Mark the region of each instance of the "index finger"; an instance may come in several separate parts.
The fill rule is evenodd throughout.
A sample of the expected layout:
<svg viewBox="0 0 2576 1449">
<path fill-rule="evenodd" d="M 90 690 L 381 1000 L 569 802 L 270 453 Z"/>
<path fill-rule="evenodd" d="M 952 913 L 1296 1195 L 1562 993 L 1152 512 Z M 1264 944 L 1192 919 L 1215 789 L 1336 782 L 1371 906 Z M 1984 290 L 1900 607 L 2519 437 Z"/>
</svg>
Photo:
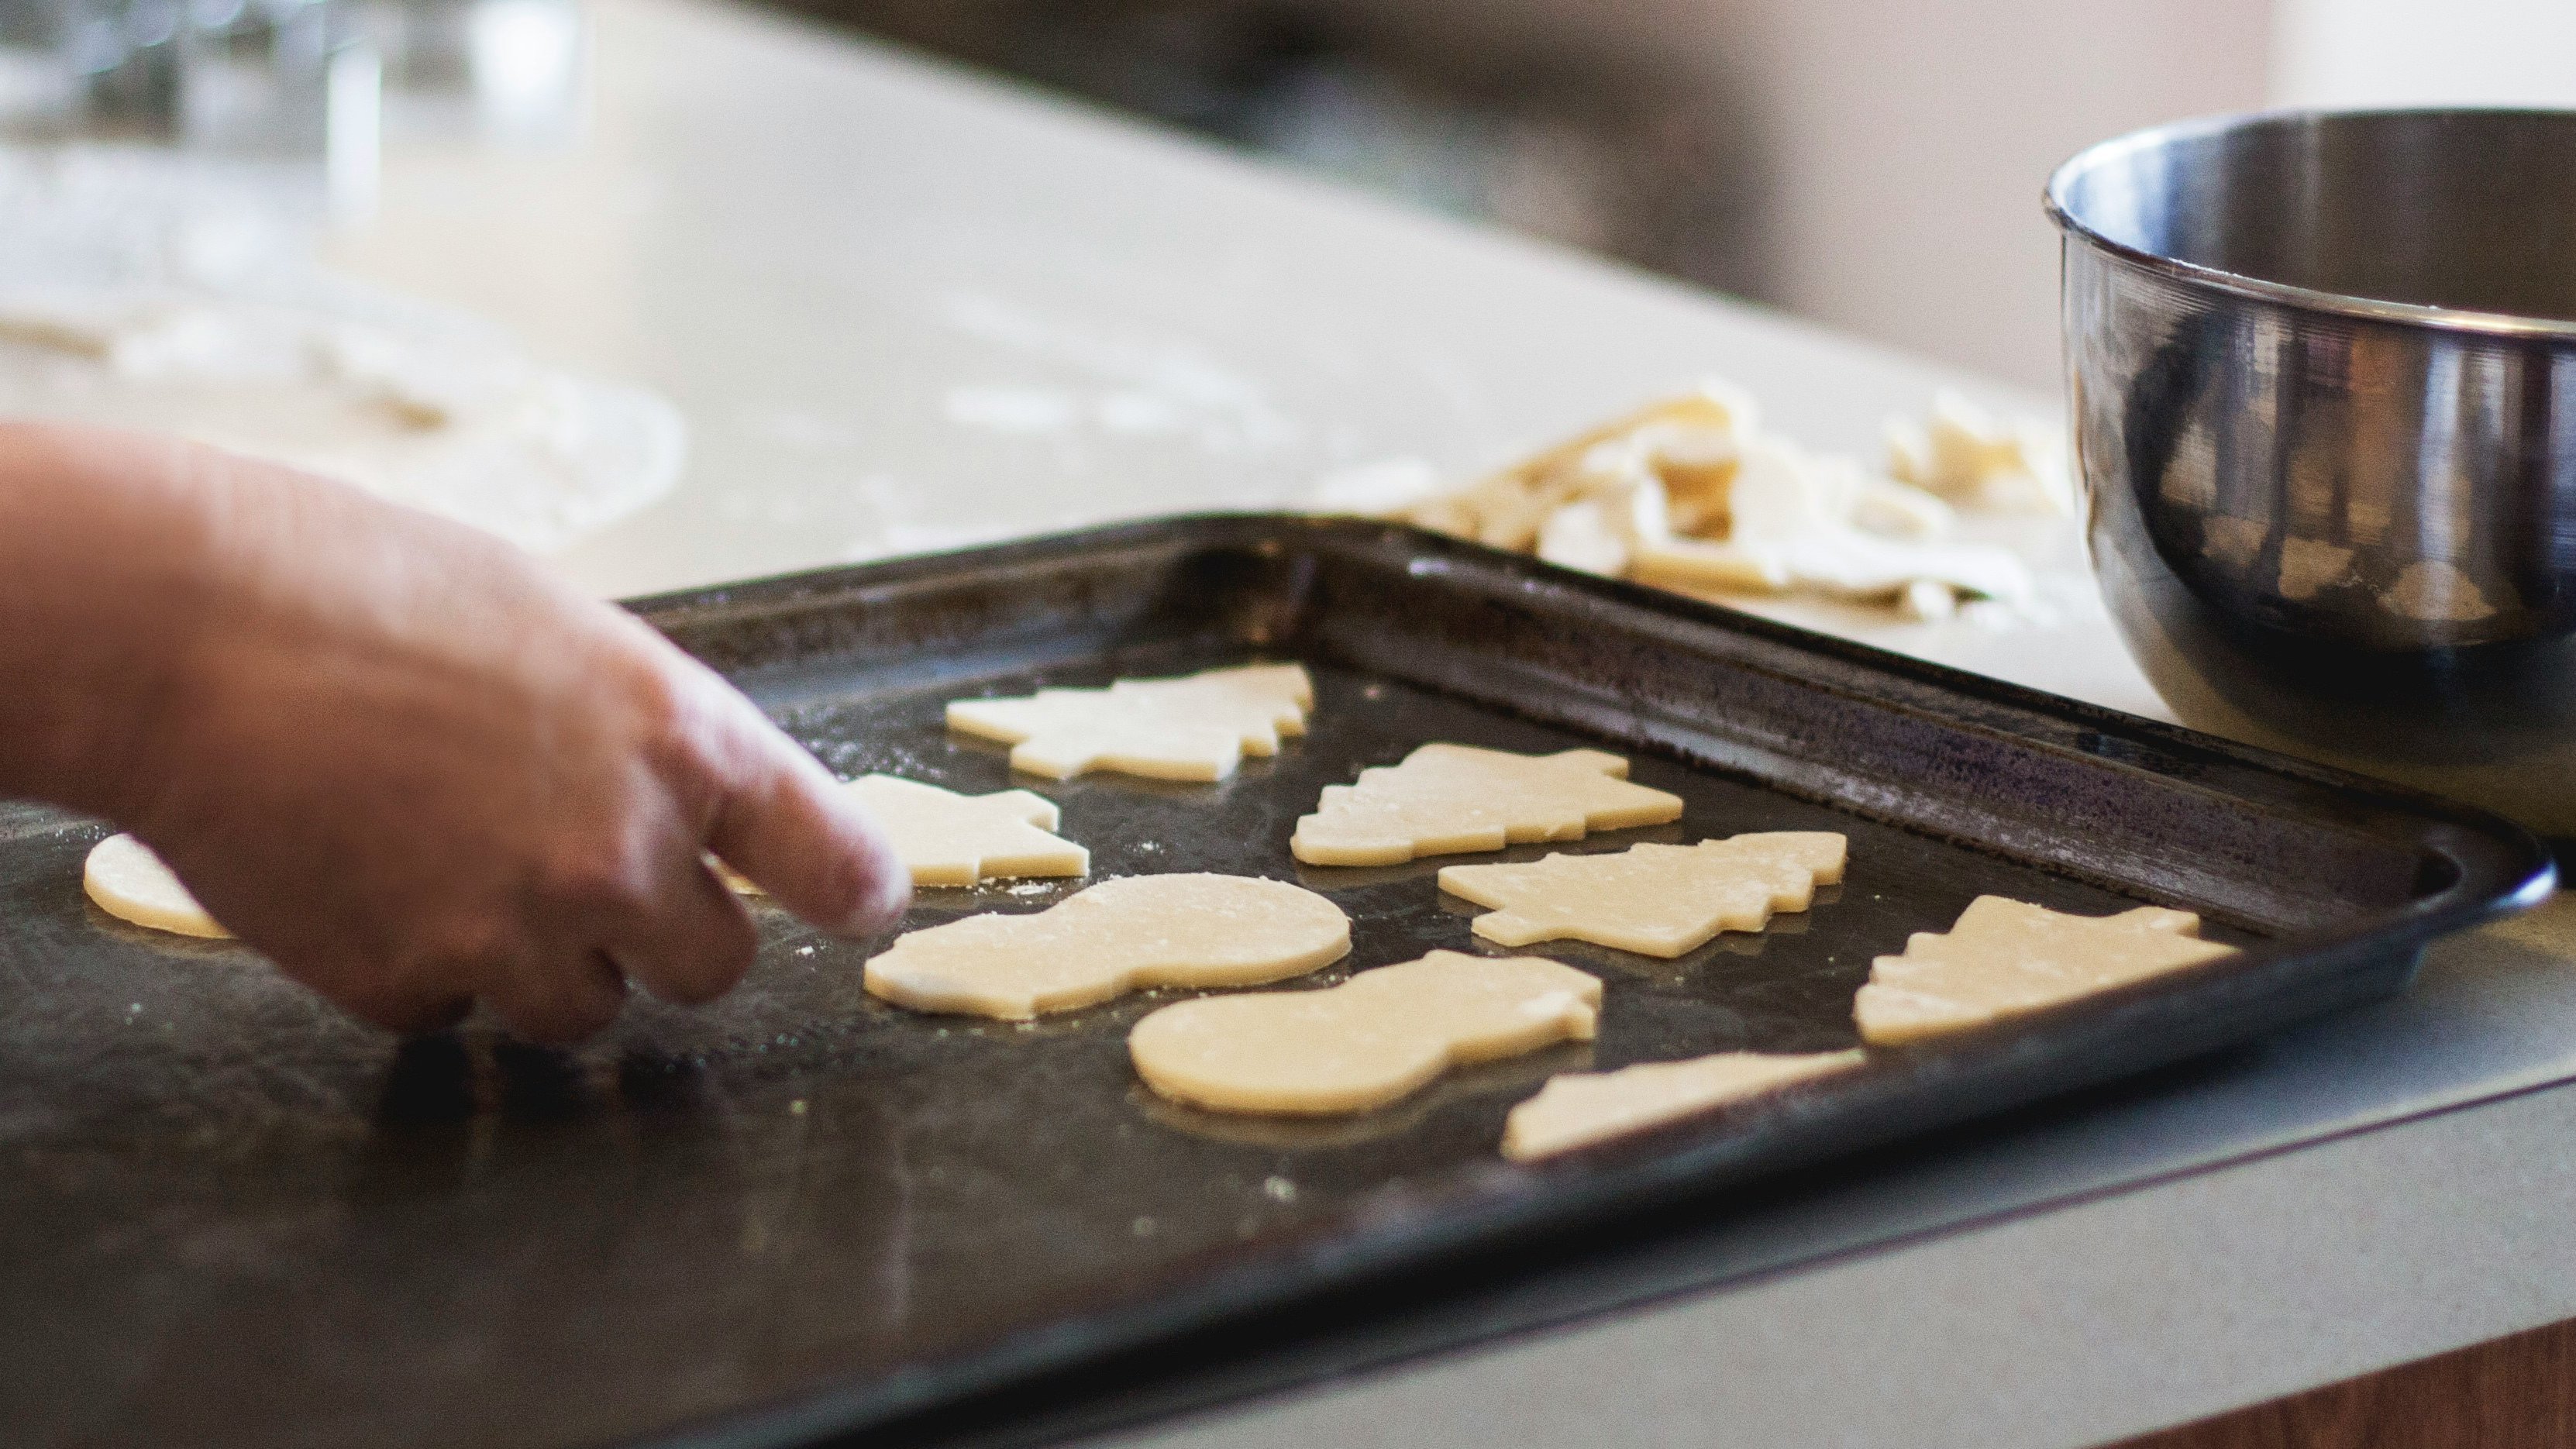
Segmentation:
<svg viewBox="0 0 2576 1449">
<path fill-rule="evenodd" d="M 887 834 L 858 797 L 743 700 L 735 765 L 725 783 L 706 843 L 716 856 L 796 915 L 827 931 L 853 937 L 877 934 L 896 922 L 911 901 L 911 876 Z"/>
</svg>

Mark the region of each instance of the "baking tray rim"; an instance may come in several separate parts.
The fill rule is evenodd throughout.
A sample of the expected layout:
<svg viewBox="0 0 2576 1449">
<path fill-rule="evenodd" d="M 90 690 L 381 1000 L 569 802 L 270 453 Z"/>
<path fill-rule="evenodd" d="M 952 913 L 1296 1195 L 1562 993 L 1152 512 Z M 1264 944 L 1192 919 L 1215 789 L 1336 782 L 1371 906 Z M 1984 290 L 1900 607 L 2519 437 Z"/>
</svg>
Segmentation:
<svg viewBox="0 0 2576 1449">
<path fill-rule="evenodd" d="M 2426 940 L 2538 905 L 2558 886 L 2554 854 L 2536 835 L 2495 812 L 2419 789 L 1781 621 L 1674 591 L 1593 575 L 1411 525 L 1355 517 L 1260 510 L 1178 513 L 1017 538 L 959 549 L 776 574 L 619 600 L 658 629 L 801 604 L 820 608 L 853 594 L 922 585 L 969 567 L 1075 560 L 1088 553 L 1145 545 L 1276 550 L 1297 542 L 1327 546 L 1398 541 L 1416 556 L 1443 556 L 1783 649 L 1828 657 L 1852 673 L 1881 675 L 2011 712 L 2152 743 L 2169 756 L 2195 756 L 2324 791 L 2396 815 L 2440 823 L 2492 847 L 2485 862 L 2463 860 L 2440 839 L 2421 842 L 2459 867 L 2456 879 L 2390 910 L 2391 919 L 2356 933 L 2322 932 L 2302 944 L 2334 945 L 2353 935 L 2374 936 L 2400 921 L 2419 926 Z M 1800 686 L 1869 697 L 1889 708 L 1921 714 L 1919 702 L 1799 677 Z M 2017 737 L 2038 750 L 2063 751 L 2065 746 L 1988 721 L 1957 721 L 1952 728 Z M 2135 765 L 2093 756 L 2098 769 L 2136 769 Z M 2481 863 L 2495 884 L 2477 891 Z M 1738 667 L 1772 673 L 1748 661 Z"/>
</svg>

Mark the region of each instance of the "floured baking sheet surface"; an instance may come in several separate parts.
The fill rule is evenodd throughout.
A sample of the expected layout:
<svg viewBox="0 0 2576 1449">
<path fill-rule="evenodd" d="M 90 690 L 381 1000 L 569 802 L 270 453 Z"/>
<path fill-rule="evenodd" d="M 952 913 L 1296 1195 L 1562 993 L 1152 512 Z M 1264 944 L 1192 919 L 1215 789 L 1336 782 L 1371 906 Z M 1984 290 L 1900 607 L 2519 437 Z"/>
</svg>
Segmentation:
<svg viewBox="0 0 2576 1449">
<path fill-rule="evenodd" d="M 1400 1310 L 1415 1274 L 1445 1263 L 1526 1261 L 1531 1244 L 1600 1241 L 1660 1205 L 1722 1215 L 1752 1180 L 2158 1063 L 2404 984 L 2424 934 L 2478 917 L 2542 869 L 2529 838 L 2484 817 L 2318 778 L 2194 737 L 1399 528 L 1240 517 L 1172 522 L 646 602 L 647 616 L 743 683 L 842 775 L 885 772 L 971 794 L 1039 788 L 1091 855 L 1091 876 L 922 892 L 904 928 L 1044 907 L 1101 880 L 1192 870 L 1267 877 L 1322 894 L 1351 919 L 1351 953 L 1294 983 L 1305 990 L 1438 950 L 1551 957 L 1602 982 L 1597 1036 L 1456 1070 L 1380 1112 L 1307 1120 L 1195 1111 L 1137 1083 L 1129 1029 L 1190 992 L 1150 990 L 1027 1023 L 922 1015 L 868 997 L 860 968 L 877 943 L 833 942 L 760 905 L 763 952 L 742 989 L 701 1010 L 637 1000 L 610 1033 L 572 1053 L 519 1047 L 479 1026 L 402 1043 L 348 1021 L 238 947 L 128 928 L 81 897 L 81 859 L 104 828 L 40 812 L 0 813 L 0 1151 L 2 1362 L 0 1439 L 515 1446 L 701 1442 L 789 1444 L 969 1403 L 1006 1418 L 1049 1371 L 1096 1383 L 1229 1323 L 1255 1333 L 1327 1300 Z M 1322 790 L 1439 739 L 1517 753 L 1610 750 L 1685 805 L 1679 821 L 1477 857 L 1501 862 L 1778 830 L 1843 833 L 1848 869 L 1801 912 L 1662 961 L 1578 943 L 1483 945 L 1431 859 L 1384 867 L 1303 867 L 1286 842 Z M 1851 1001 L 1878 955 L 1992 893 L 2094 915 L 2153 901 L 2198 910 L 2245 957 L 2067 1011 L 1869 1059 L 1704 1118 L 1526 1167 L 1499 1156 L 1506 1115 L 1553 1075 L 1731 1052 L 1832 1053 L 1856 1044 Z M 1007 747 L 946 730 L 945 701 L 1261 662 L 1304 663 L 1315 685 L 1309 732 L 1218 782 L 1012 778 Z"/>
</svg>

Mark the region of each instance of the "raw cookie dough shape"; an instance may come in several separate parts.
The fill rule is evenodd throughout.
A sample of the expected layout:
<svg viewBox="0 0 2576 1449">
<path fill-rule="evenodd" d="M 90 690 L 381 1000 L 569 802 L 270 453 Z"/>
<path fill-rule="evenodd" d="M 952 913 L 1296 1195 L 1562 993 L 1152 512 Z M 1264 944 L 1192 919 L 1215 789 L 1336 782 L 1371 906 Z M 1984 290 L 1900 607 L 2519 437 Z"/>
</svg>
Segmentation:
<svg viewBox="0 0 2576 1449">
<path fill-rule="evenodd" d="M 1516 1055 L 1565 1040 L 1590 1040 L 1596 1033 L 1602 987 L 1597 977 L 1540 958 L 1491 958 L 1436 950 L 1418 961 L 1361 972 L 1334 988 L 1202 998 L 1163 1008 L 1140 1020 L 1129 1036 L 1130 1056 L 1146 1085 L 1166 1097 L 1212 1111 L 1291 1115 L 1359 1113 L 1390 1104 L 1425 1086 L 1453 1066 Z"/>
<path fill-rule="evenodd" d="M 1607 1073 L 1568 1073 L 1551 1078 L 1538 1094 L 1514 1107 L 1507 1118 L 1501 1152 L 1512 1161 L 1528 1161 L 1567 1152 L 1698 1115 L 1776 1091 L 1790 1083 L 1856 1066 L 1865 1056 L 1859 1049 L 1824 1053 L 1788 1055 L 1729 1052 L 1685 1060 L 1642 1064 Z"/>
<path fill-rule="evenodd" d="M 979 915 L 906 934 L 865 965 L 864 989 L 885 1000 L 917 1011 L 974 1014 L 1015 1021 L 1091 1005 L 1149 986 L 1203 987 L 1266 984 L 1313 970 L 1347 955 L 1351 935 L 1347 916 L 1327 898 L 1282 881 L 1214 874 L 1172 874 L 1121 878 L 1089 887 L 1038 913 Z"/>
<path fill-rule="evenodd" d="M 114 834 L 99 842 L 86 858 L 83 879 L 85 894 L 108 914 L 141 927 L 197 938 L 230 939 L 231 933 L 213 919 L 154 851 L 129 834 Z"/>
<path fill-rule="evenodd" d="M 1581 839 L 1590 831 L 1666 823 L 1680 818 L 1685 804 L 1679 796 L 1627 782 L 1628 761 L 1598 750 L 1574 749 L 1540 757 L 1442 742 L 1420 746 L 1396 766 L 1364 769 L 1356 784 L 1324 786 L 1317 811 L 1298 820 L 1290 845 L 1297 860 L 1316 865 L 1360 866 L 1398 864 L 1421 856 L 1498 850 L 1511 843 Z"/>
<path fill-rule="evenodd" d="M 945 719 L 951 729 L 1013 745 L 1009 764 L 1018 770 L 1064 780 L 1097 769 L 1159 779 L 1208 782 L 1231 776 L 1243 755 L 1268 756 L 1277 753 L 1282 738 L 1302 735 L 1312 700 L 1312 682 L 1301 665 L 1242 666 L 1165 679 L 1117 680 L 1105 689 L 1044 689 L 1032 696 L 951 701 Z"/>
<path fill-rule="evenodd" d="M 1856 994 L 1855 1015 L 1863 1039 L 1874 1046 L 1902 1044 L 1975 1028 L 2006 1017 L 2043 1009 L 2185 967 L 2234 954 L 2236 948 L 2198 938 L 2199 916 L 2188 911 L 2146 906 L 2106 917 L 2077 916 L 1994 895 L 1973 900 L 1949 932 L 1914 932 L 1903 954 L 1874 958 L 1870 981 Z"/>
<path fill-rule="evenodd" d="M 892 775 L 872 774 L 847 782 L 887 831 L 915 887 L 967 887 L 989 879 L 1084 876 L 1088 873 L 1088 849 L 1051 833 L 1060 823 L 1056 804 L 1027 790 L 1011 790 L 972 796 Z M 764 894 L 756 884 L 710 856 L 721 879 L 738 893 Z"/>
<path fill-rule="evenodd" d="M 1765 832 L 1702 841 L 1695 845 L 1641 844 L 1622 852 L 1591 855 L 1554 854 L 1529 863 L 1444 866 L 1437 877 L 1442 890 L 1493 910 L 1472 922 L 1473 933 L 1509 948 L 1568 938 L 1660 958 L 1679 957 L 1725 930 L 1759 932 L 1775 912 L 1804 912 L 1812 902 L 1815 885 L 1840 883 L 1845 865 L 1847 838 L 1831 832 Z"/>
<path fill-rule="evenodd" d="M 872 774 L 851 781 L 849 785 L 887 829 L 916 886 L 971 886 L 985 879 L 1081 876 L 1089 871 L 1088 849 L 1051 833 L 1061 822 L 1056 804 L 1025 789 L 972 796 L 892 775 Z"/>
</svg>

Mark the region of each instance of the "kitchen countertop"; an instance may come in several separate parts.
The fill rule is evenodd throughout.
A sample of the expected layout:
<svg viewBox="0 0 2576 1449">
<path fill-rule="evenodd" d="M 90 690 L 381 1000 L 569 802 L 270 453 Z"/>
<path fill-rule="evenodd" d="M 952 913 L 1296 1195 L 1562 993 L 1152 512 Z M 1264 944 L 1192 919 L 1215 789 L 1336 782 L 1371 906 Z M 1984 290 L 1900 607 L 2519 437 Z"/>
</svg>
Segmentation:
<svg viewBox="0 0 2576 1449">
<path fill-rule="evenodd" d="M 379 214 L 332 240 L 332 262 L 358 275 L 503 320 L 545 359 L 656 385 L 690 416 L 693 456 L 679 491 L 559 560 L 596 591 L 628 595 L 1169 511 L 1293 503 L 1321 473 L 1398 455 L 1469 471 L 1709 373 L 1753 389 L 1780 431 L 1827 449 L 1873 449 L 1881 419 L 1954 384 L 2004 406 L 2043 405 L 1795 322 L 1534 244 L 1460 228 L 1035 95 L 703 0 L 598 0 L 589 126 L 569 150 L 500 152 L 410 144 L 388 156 Z M 2564 1204 L 2575 1196 L 2576 906 L 2557 905 L 2436 947 L 2411 995 L 1865 1171 L 1835 1174 L 1587 1271 L 1580 1293 L 1514 1289 L 1460 1311 L 1456 1332 L 1516 1331 L 1379 1368 L 1324 1356 L 1327 1379 L 1115 1431 L 1122 1444 L 2095 1444 L 2576 1314 Z M 1893 625 L 1852 610 L 1803 610 L 1805 622 L 2118 708 L 2163 713 L 2090 603 L 2071 597 L 2045 626 Z"/>
</svg>

